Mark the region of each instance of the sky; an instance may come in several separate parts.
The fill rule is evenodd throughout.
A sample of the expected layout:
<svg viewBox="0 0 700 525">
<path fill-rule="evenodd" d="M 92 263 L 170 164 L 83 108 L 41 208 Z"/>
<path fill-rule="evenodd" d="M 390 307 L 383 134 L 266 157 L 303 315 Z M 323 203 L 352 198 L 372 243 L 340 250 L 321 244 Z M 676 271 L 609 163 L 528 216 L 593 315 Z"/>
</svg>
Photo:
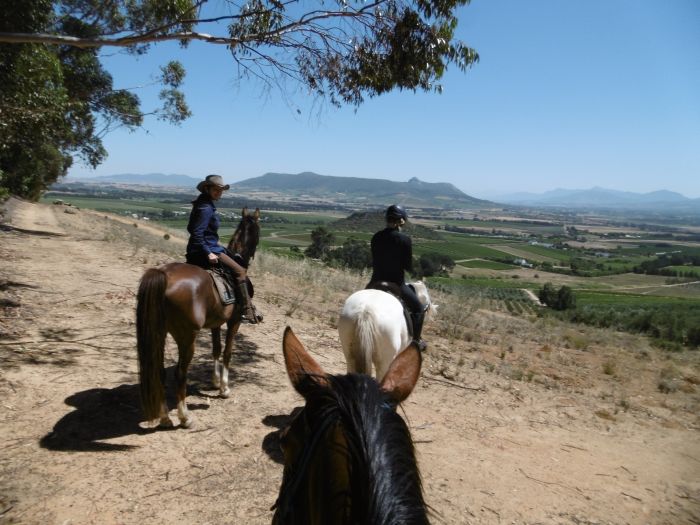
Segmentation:
<svg viewBox="0 0 700 525">
<path fill-rule="evenodd" d="M 188 71 L 183 88 L 193 116 L 178 127 L 151 119 L 138 131 L 115 130 L 103 139 L 110 157 L 95 170 L 76 162 L 68 174 L 74 177 L 153 172 L 201 177 L 210 173 L 222 174 L 227 183 L 267 174 L 302 172 L 406 181 L 413 177 L 429 182 L 449 182 L 471 196 L 489 198 L 522 191 L 538 193 L 558 188 L 581 189 L 597 187 L 645 193 L 666 188 L 692 198 L 700 198 L 700 2 L 696 0 L 568 0 L 474 0 L 458 11 L 457 37 L 478 52 L 481 60 L 464 74 L 454 66 L 442 77 L 443 94 L 403 91 L 367 100 L 358 108 L 320 105 L 302 91 L 284 96 L 278 91 L 265 92 L 260 83 L 240 79 L 225 47 L 195 42 L 183 51 L 174 44 L 155 45 L 147 55 L 139 58 L 103 49 L 103 63 L 113 76 L 116 89 L 147 84 L 167 60 L 179 59 Z M 145 111 L 155 108 L 157 89 L 137 89 Z"/>
</svg>

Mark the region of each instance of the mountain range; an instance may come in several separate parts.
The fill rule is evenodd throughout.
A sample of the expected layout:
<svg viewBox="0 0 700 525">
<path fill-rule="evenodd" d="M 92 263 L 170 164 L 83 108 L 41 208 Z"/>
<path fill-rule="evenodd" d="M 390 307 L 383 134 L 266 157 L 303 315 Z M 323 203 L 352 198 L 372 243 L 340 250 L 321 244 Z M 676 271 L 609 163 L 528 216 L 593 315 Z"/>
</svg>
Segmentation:
<svg viewBox="0 0 700 525">
<path fill-rule="evenodd" d="M 232 194 L 275 200 L 292 200 L 311 202 L 325 201 L 356 206 L 384 206 L 388 203 L 398 202 L 411 207 L 449 209 L 474 208 L 494 205 L 488 201 L 475 198 L 464 193 L 451 184 L 424 182 L 415 177 L 406 182 L 355 177 L 340 177 L 321 175 L 311 172 L 304 172 L 299 174 L 270 173 L 230 184 Z M 131 185 L 164 186 L 193 189 L 201 179 L 183 175 L 169 175 L 157 173 L 149 174 L 121 174 L 81 179 L 69 179 L 63 182 L 103 183 Z"/>
<path fill-rule="evenodd" d="M 650 210 L 656 211 L 700 213 L 700 199 L 691 199 L 673 191 L 663 190 L 646 193 L 639 193 L 595 187 L 588 189 L 557 189 L 541 193 L 522 192 L 495 196 L 490 201 L 477 198 L 466 194 L 451 184 L 426 182 L 414 177 L 406 182 L 356 177 L 341 177 L 322 175 L 311 172 L 303 172 L 298 174 L 268 173 L 231 184 L 231 193 L 239 196 L 256 198 L 261 200 L 335 203 L 352 207 L 364 207 L 381 206 L 395 202 L 412 207 L 450 209 L 492 207 L 497 203 L 508 205 L 584 209 Z M 63 183 L 78 182 L 92 184 L 118 184 L 177 188 L 183 191 L 192 191 L 201 179 L 181 174 L 132 174 L 128 173 L 82 179 L 68 178 Z"/>
<path fill-rule="evenodd" d="M 650 209 L 700 211 L 700 199 L 693 199 L 686 197 L 679 193 L 666 190 L 662 190 L 645 193 L 639 193 L 607 189 L 599 187 L 594 187 L 589 189 L 557 189 L 541 193 L 534 193 L 522 192 L 498 196 L 493 198 L 494 201 L 501 203 L 526 206 L 542 206 L 580 208 L 594 208 Z"/>
</svg>

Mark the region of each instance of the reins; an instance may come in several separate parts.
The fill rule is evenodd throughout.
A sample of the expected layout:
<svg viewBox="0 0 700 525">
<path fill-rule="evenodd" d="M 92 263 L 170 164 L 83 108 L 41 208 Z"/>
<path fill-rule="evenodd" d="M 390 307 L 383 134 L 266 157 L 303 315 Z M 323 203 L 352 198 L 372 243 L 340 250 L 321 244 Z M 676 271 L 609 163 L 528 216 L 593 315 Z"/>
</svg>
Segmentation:
<svg viewBox="0 0 700 525">
<path fill-rule="evenodd" d="M 270 510 L 277 509 L 280 514 L 280 518 L 284 520 L 289 516 L 292 510 L 292 505 L 306 473 L 308 471 L 309 463 L 317 446 L 331 425 L 340 419 L 339 410 L 337 406 L 330 406 L 323 409 L 322 413 L 311 438 L 305 442 L 301 453 L 295 464 L 286 471 L 284 475 L 281 489 L 277 500 Z M 301 412 L 300 416 L 306 417 L 306 412 Z"/>
</svg>

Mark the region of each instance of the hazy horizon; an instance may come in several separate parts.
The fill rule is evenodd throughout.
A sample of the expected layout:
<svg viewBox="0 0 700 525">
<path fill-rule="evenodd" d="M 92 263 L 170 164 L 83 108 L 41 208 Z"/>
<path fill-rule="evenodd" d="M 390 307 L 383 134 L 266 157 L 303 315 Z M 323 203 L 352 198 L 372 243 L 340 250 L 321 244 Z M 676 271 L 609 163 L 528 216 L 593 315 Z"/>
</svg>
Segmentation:
<svg viewBox="0 0 700 525">
<path fill-rule="evenodd" d="M 626 189 L 622 189 L 600 186 L 578 187 L 555 187 L 538 192 L 524 190 L 503 192 L 475 192 L 471 193 L 460 187 L 456 184 L 453 185 L 469 196 L 488 200 L 498 197 L 502 197 L 520 193 L 526 193 L 536 195 L 540 195 L 552 191 L 562 190 L 563 191 L 586 191 L 596 189 L 644 194 L 653 193 L 659 191 L 674 191 L 662 187 L 655 190 L 642 192 Z M 70 174 L 64 179 L 69 181 L 77 179 L 93 179 L 123 175 L 152 175 L 177 176 L 185 176 L 199 181 L 199 178 L 193 175 L 184 173 L 174 173 L 152 172 L 146 173 L 124 172 L 122 173 L 116 173 L 100 175 L 94 174 L 80 175 Z M 334 177 L 346 177 L 343 175 L 323 174 L 315 172 L 311 170 L 304 170 L 298 173 L 282 172 L 266 172 L 255 176 L 237 180 L 229 179 L 225 179 L 225 183 L 234 184 L 251 178 L 255 178 L 270 173 L 280 173 L 292 175 L 296 175 L 300 173 L 313 173 L 320 175 Z M 402 180 L 397 180 L 380 177 L 357 177 L 364 178 L 390 180 L 394 182 L 408 182 L 410 179 Z M 674 192 L 690 199 L 700 198 L 687 195 L 681 192 Z M 425 181 L 417 177 L 424 182 L 444 183 L 449 181 Z"/>
</svg>

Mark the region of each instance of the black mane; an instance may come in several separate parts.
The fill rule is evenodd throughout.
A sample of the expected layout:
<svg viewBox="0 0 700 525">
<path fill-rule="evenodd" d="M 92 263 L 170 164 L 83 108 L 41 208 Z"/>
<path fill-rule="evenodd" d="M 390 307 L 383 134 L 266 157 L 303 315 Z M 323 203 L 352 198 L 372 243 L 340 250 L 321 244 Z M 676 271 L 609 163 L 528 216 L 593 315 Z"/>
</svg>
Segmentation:
<svg viewBox="0 0 700 525">
<path fill-rule="evenodd" d="M 257 246 L 259 242 L 260 228 L 256 219 L 251 215 L 244 215 L 238 225 L 232 236 L 228 246 L 229 251 L 236 252 L 235 245 L 240 244 L 238 251 L 245 263 L 244 266 L 247 268 L 250 259 L 254 258 Z"/>
<path fill-rule="evenodd" d="M 342 376 L 326 376 L 327 386 L 321 384 L 310 376 L 304 382 L 307 417 L 309 421 L 317 421 L 332 417 L 342 426 L 348 445 L 351 494 L 350 523 L 379 525 L 410 524 L 428 524 L 427 509 L 423 498 L 421 480 L 416 463 L 414 447 L 410 433 L 402 417 L 396 413 L 395 406 L 388 396 L 371 377 L 359 374 L 349 374 Z M 297 477 L 309 465 L 296 465 L 292 469 Z M 325 421 L 310 430 L 325 431 L 330 426 Z M 279 502 L 282 503 L 286 483 L 283 484 Z M 312 436 L 306 436 L 307 441 L 312 440 Z"/>
</svg>

